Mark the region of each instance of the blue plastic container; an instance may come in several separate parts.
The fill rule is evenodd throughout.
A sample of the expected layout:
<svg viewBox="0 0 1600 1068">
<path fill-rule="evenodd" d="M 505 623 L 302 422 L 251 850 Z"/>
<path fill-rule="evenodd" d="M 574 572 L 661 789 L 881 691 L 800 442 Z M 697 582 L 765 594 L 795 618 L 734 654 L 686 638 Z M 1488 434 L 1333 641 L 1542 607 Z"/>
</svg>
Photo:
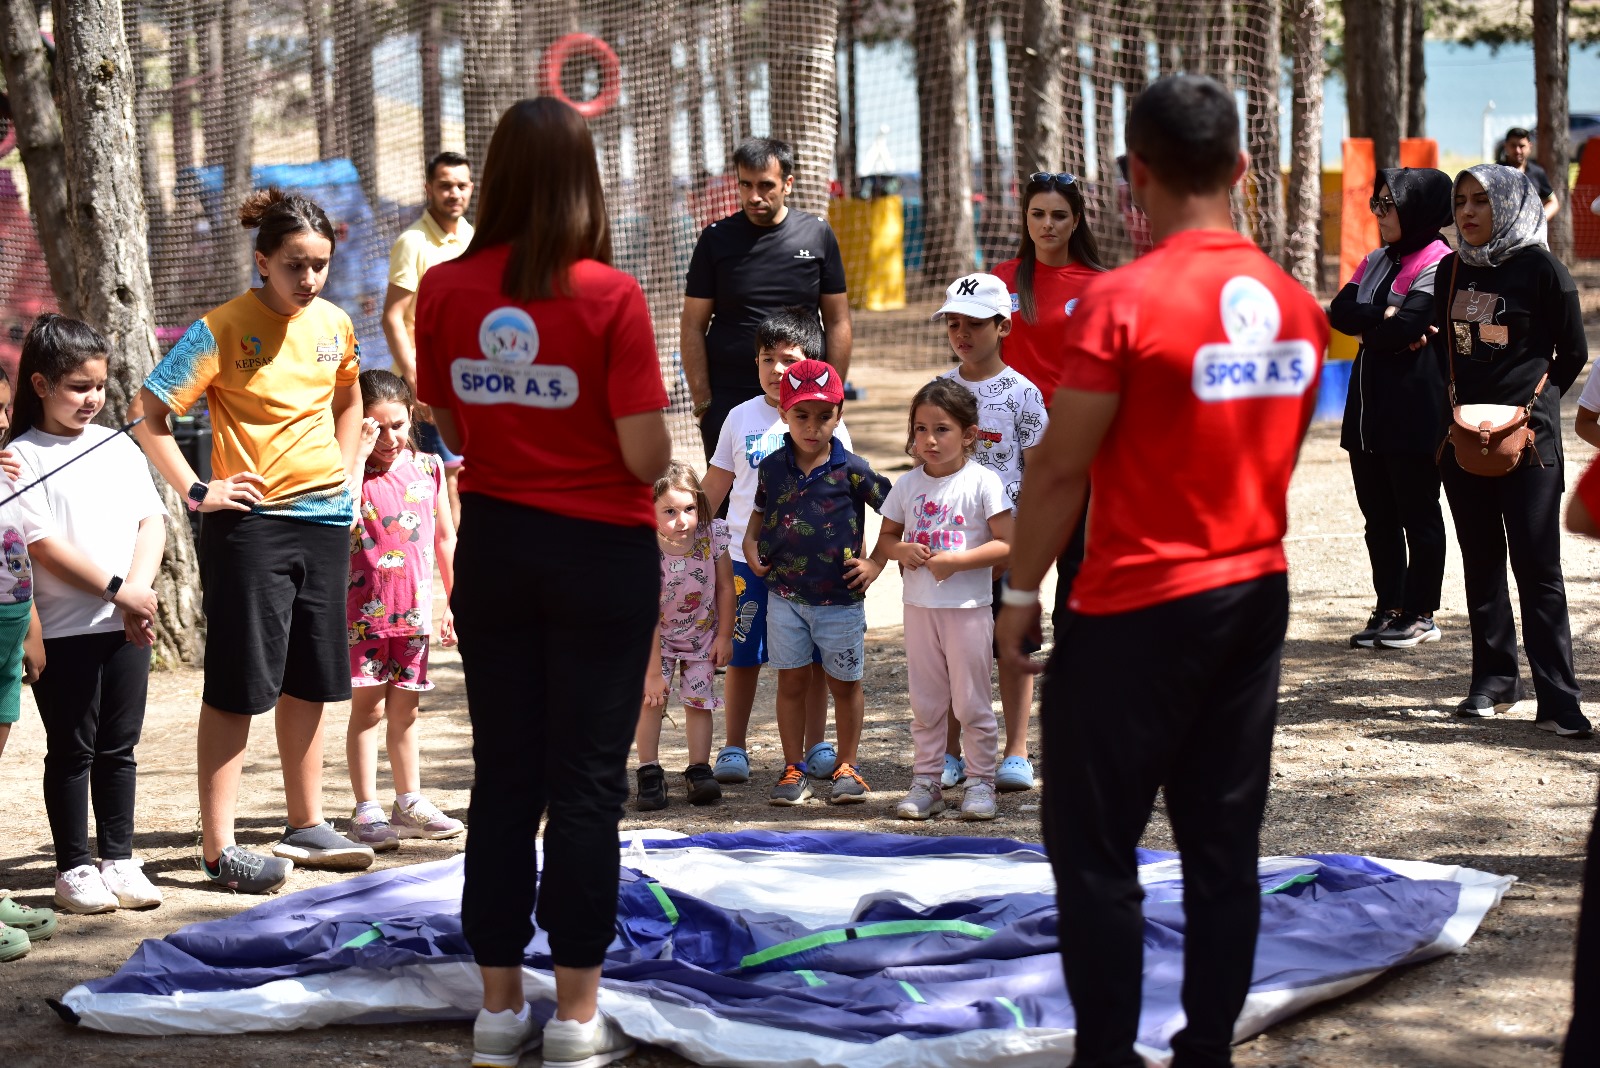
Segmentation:
<svg viewBox="0 0 1600 1068">
<path fill-rule="evenodd" d="M 1330 360 L 1324 363 L 1318 389 L 1318 395 L 1313 417 L 1315 422 L 1342 421 L 1351 378 L 1352 361 Z"/>
</svg>

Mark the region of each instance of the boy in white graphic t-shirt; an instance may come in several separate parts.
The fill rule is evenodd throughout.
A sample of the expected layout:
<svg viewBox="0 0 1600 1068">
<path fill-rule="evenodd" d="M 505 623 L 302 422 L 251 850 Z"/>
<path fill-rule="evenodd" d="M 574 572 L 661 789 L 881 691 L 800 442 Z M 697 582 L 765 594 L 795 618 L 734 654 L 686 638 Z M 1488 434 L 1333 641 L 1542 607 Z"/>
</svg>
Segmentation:
<svg viewBox="0 0 1600 1068">
<path fill-rule="evenodd" d="M 726 499 L 736 598 L 733 656 L 726 670 L 724 685 L 726 741 L 715 762 L 714 775 L 719 783 L 740 783 L 748 780 L 747 730 L 762 665 L 767 661 L 765 625 L 767 584 L 748 567 L 743 554 L 742 541 L 754 504 L 757 481 L 756 467 L 783 444 L 786 430 L 778 409 L 782 373 L 802 359 L 823 359 L 823 334 L 815 310 L 790 306 L 765 319 L 756 330 L 756 360 L 764 394 L 741 403 L 728 413 L 701 485 L 714 514 Z M 814 778 L 829 779 L 837 762 L 834 747 L 825 740 L 828 692 L 819 654 L 807 694 L 805 738 L 807 773 Z M 851 437 L 841 421 L 834 434 L 846 450 L 852 449 Z"/>
<path fill-rule="evenodd" d="M 1006 283 L 992 274 L 976 273 L 960 277 L 948 287 L 946 302 L 931 318 L 944 321 L 950 345 L 961 364 L 944 375 L 973 393 L 978 405 L 978 443 L 973 459 L 997 473 L 1014 510 L 1028 453 L 1042 438 L 1049 419 L 1044 400 L 1034 384 L 1002 361 L 1002 340 L 1011 330 L 1011 297 Z M 1034 774 L 1027 752 L 1027 733 L 1033 695 L 1033 677 L 1001 663 L 999 681 L 1006 731 L 1004 755 L 995 776 L 995 787 L 1002 791 L 1027 790 L 1034 786 Z M 956 725 L 952 722 L 942 786 L 953 786 L 964 777 Z M 993 601 L 996 611 L 1000 603 L 997 593 Z"/>
</svg>

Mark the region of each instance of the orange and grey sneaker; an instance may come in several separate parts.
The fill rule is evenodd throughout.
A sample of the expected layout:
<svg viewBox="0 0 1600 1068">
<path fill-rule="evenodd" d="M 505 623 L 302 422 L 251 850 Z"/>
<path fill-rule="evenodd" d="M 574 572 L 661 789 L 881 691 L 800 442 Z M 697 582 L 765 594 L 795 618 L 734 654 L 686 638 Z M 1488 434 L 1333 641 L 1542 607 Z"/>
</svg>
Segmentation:
<svg viewBox="0 0 1600 1068">
<path fill-rule="evenodd" d="M 812 789 L 803 767 L 797 764 L 786 764 L 783 773 L 769 795 L 769 803 L 773 805 L 788 806 L 797 806 L 812 796 Z"/>
<path fill-rule="evenodd" d="M 870 798 L 871 788 L 853 765 L 841 762 L 833 773 L 831 794 L 829 800 L 833 804 L 864 802 Z"/>
</svg>

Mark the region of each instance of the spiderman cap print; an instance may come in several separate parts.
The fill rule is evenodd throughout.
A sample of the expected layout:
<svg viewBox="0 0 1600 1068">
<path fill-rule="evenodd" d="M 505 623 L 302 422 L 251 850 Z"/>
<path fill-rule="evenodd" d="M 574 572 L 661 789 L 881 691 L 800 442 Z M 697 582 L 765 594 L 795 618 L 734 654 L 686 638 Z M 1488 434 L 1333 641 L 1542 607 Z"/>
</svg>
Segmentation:
<svg viewBox="0 0 1600 1068">
<path fill-rule="evenodd" d="M 780 410 L 787 411 L 795 404 L 805 401 L 819 401 L 840 406 L 844 399 L 843 383 L 834 367 L 824 361 L 805 359 L 791 366 L 783 375 L 780 392 Z"/>
</svg>

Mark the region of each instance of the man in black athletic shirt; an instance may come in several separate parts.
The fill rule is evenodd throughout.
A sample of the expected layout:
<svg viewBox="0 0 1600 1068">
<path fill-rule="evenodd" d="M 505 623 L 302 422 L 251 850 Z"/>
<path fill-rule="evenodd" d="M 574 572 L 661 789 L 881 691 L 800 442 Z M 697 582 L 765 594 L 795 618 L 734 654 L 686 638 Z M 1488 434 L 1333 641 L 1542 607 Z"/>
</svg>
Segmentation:
<svg viewBox="0 0 1600 1068">
<path fill-rule="evenodd" d="M 1530 133 L 1527 129 L 1515 127 L 1508 130 L 1504 139 L 1501 163 L 1524 172 L 1537 191 L 1546 220 L 1553 217 L 1559 209 L 1560 203 L 1547 173 L 1541 165 L 1531 159 L 1532 154 Z"/>
<path fill-rule="evenodd" d="M 733 407 L 762 393 L 755 358 L 755 328 L 770 315 L 792 304 L 819 310 L 824 332 L 826 359 L 837 368 L 841 381 L 847 377 L 852 337 L 844 268 L 835 237 L 826 219 L 787 208 L 785 199 L 793 188 L 793 148 L 781 141 L 758 137 L 744 142 L 733 153 L 742 211 L 705 227 L 698 241 L 688 270 L 680 334 L 682 365 L 701 430 L 707 458 L 713 453 L 724 418 Z"/>
</svg>

